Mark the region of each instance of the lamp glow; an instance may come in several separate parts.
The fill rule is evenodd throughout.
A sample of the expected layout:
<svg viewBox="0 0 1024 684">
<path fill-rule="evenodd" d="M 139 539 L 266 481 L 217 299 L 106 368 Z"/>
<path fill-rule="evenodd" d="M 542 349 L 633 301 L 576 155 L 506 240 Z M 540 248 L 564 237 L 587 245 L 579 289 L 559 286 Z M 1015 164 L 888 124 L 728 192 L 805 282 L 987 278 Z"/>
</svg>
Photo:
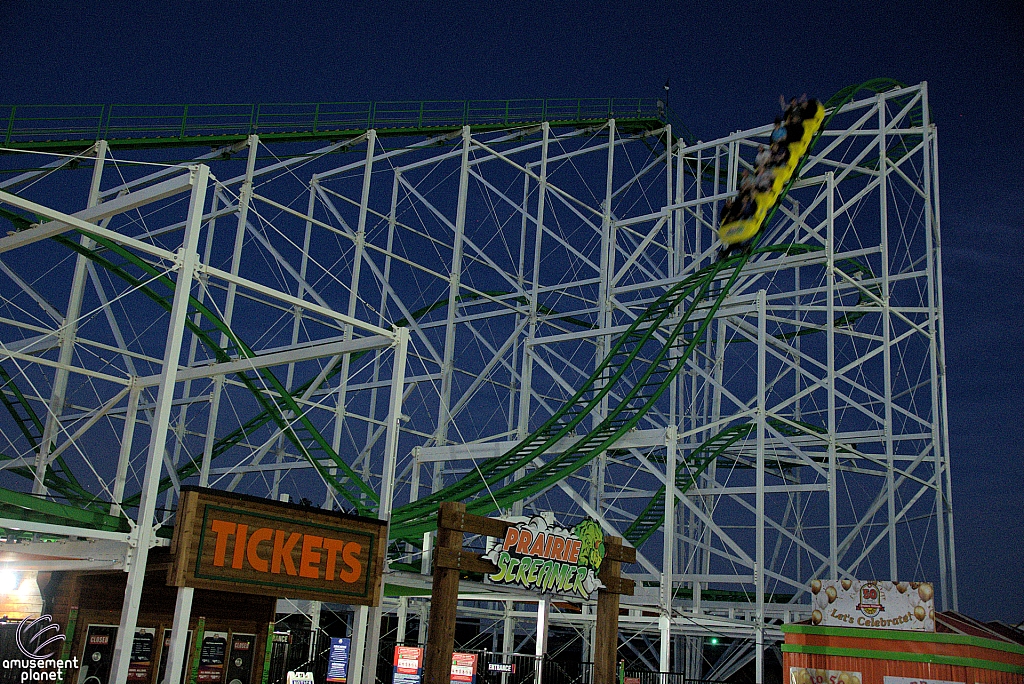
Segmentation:
<svg viewBox="0 0 1024 684">
<path fill-rule="evenodd" d="M 0 593 L 9 593 L 14 591 L 17 586 L 17 576 L 13 571 L 7 570 L 2 570 L 0 573 Z"/>
</svg>

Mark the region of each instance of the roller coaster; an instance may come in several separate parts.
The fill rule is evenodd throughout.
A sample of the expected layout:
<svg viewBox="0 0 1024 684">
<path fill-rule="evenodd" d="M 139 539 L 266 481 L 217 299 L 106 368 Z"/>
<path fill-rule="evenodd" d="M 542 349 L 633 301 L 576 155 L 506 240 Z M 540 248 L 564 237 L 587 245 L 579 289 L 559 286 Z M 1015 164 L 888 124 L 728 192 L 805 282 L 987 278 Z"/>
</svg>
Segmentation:
<svg viewBox="0 0 1024 684">
<path fill-rule="evenodd" d="M 478 515 L 548 510 L 592 518 L 639 549 L 637 612 L 628 618 L 637 660 L 658 661 L 653 635 L 676 641 L 709 629 L 738 637 L 801 613 L 807 580 L 830 575 L 938 577 L 944 606 L 956 603 L 943 366 L 936 146 L 924 85 L 908 87 L 882 79 L 844 89 L 828 100 L 785 175 L 753 220 L 748 251 L 715 260 L 719 214 L 772 127 L 756 128 L 704 143 L 674 122 L 663 104 L 640 100 L 253 106 L 248 113 L 205 106 L 175 111 L 122 105 L 62 111 L 8 106 L 0 210 L 10 229 L 0 246 L 6 288 L 0 318 L 0 401 L 4 403 L 0 512 L 8 541 L 93 537 L 123 543 L 142 526 L 168 537 L 176 491 L 185 481 L 391 518 L 392 587 L 406 587 L 388 607 L 402 616 L 428 607 L 409 598 L 422 583 L 439 501 L 464 501 Z M 157 390 L 175 323 L 186 348 L 170 398 Z M 507 629 L 514 613 L 493 608 L 499 598 L 467 606 L 468 613 Z M 169 436 L 147 457 L 136 428 L 158 440 L 161 409 Z M 181 290 L 190 221 L 197 262 Z M 207 199 L 196 197 L 198 163 L 212 168 Z"/>
</svg>

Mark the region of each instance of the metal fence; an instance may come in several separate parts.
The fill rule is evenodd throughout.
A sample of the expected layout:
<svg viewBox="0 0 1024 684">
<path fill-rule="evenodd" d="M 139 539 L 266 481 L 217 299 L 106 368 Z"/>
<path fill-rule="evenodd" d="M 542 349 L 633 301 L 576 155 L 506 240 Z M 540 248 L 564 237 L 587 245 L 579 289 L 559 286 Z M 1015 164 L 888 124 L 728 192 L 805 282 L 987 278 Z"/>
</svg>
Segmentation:
<svg viewBox="0 0 1024 684">
<path fill-rule="evenodd" d="M 539 673 L 543 684 L 593 684 L 593 662 L 564 661 L 522 653 L 497 653 L 492 651 L 457 648 L 458 652 L 478 654 L 476 684 L 535 684 Z M 325 682 L 331 638 L 322 632 L 314 633 L 304 630 L 291 630 L 287 638 L 275 640 L 271 656 L 268 684 L 285 684 L 287 671 L 311 671 L 316 682 Z M 663 673 L 627 668 L 624 672 L 625 684 L 727 684 L 720 681 L 689 679 L 682 673 Z M 374 680 L 380 684 L 392 683 L 395 642 L 381 642 Z M 492 669 L 492 664 L 501 666 Z"/>
<path fill-rule="evenodd" d="M 624 672 L 624 681 L 628 684 L 728 684 L 724 682 L 714 680 L 688 679 L 684 673 L 666 673 L 626 668 Z"/>
<path fill-rule="evenodd" d="M 476 684 L 535 684 L 539 673 L 543 684 L 593 684 L 593 662 L 571 662 L 521 653 L 501 653 L 485 650 L 456 648 L 457 652 L 474 654 L 478 655 L 476 675 Z M 379 654 L 376 682 L 380 684 L 388 684 L 392 682 L 395 643 L 382 643 Z"/>
</svg>

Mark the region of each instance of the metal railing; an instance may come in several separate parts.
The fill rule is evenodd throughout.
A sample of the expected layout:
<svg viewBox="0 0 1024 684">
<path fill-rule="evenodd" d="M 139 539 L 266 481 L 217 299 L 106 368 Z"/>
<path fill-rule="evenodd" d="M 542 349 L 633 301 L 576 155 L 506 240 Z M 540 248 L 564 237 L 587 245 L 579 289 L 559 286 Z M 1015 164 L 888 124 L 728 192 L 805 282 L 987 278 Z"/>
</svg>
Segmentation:
<svg viewBox="0 0 1024 684">
<path fill-rule="evenodd" d="M 5 146 L 25 147 L 31 144 L 104 140 L 115 141 L 200 141 L 205 138 L 243 137 L 252 134 L 286 137 L 310 137 L 334 132 L 373 129 L 439 129 L 465 126 L 504 126 L 545 121 L 558 122 L 594 121 L 608 118 L 665 120 L 665 105 L 655 98 L 556 98 L 499 100 L 288 103 L 232 104 L 121 104 L 69 105 L 0 105 L 0 138 Z"/>
<path fill-rule="evenodd" d="M 639 684 L 725 684 L 727 683 L 714 680 L 688 679 L 684 673 L 674 672 L 656 672 L 627 668 L 622 672 L 624 681 L 628 684 L 638 683 Z"/>
</svg>

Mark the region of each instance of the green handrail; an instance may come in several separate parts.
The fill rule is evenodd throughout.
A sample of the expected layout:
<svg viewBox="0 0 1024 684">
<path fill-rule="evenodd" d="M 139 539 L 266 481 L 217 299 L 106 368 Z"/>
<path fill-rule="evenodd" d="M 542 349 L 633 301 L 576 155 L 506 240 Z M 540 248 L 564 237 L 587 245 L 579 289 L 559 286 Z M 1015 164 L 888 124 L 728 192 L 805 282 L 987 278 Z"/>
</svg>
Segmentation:
<svg viewBox="0 0 1024 684">
<path fill-rule="evenodd" d="M 3 147 L 14 149 L 80 149 L 83 144 L 103 139 L 120 148 L 221 144 L 256 134 L 267 140 L 302 140 L 344 138 L 372 128 L 380 135 L 404 135 L 461 128 L 466 125 L 482 129 L 551 122 L 566 125 L 587 125 L 616 116 L 625 127 L 631 122 L 648 128 L 668 121 L 664 104 L 655 98 L 562 98 L 497 100 L 309 102 L 240 104 L 137 104 L 115 103 L 103 105 L 0 105 L 0 119 L 8 123 L 0 141 Z"/>
</svg>

